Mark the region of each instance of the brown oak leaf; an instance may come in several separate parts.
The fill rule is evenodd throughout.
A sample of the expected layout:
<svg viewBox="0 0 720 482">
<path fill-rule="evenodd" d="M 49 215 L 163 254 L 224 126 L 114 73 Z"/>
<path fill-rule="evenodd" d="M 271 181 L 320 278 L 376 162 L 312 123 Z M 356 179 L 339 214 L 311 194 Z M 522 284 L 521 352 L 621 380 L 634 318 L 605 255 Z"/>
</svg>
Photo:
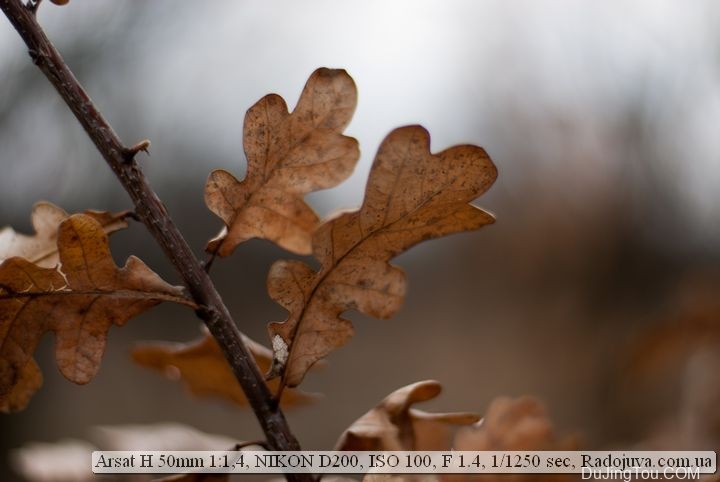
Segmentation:
<svg viewBox="0 0 720 482">
<path fill-rule="evenodd" d="M 187 343 L 154 342 L 142 344 L 133 350 L 132 355 L 135 362 L 144 367 L 160 371 L 170 379 L 181 379 L 191 392 L 199 396 L 213 396 L 229 400 L 240 406 L 247 406 L 248 402 L 233 372 L 215 339 L 211 336 L 207 330 L 203 329 L 204 334 L 200 339 Z M 244 336 L 244 342 L 261 370 L 266 371 L 270 368 L 273 351 Z M 315 399 L 315 395 L 296 390 L 288 390 L 282 400 L 282 404 L 287 407 L 307 403 Z M 278 383 L 270 382 L 269 386 L 272 391 L 277 388 Z"/>
<path fill-rule="evenodd" d="M 267 239 L 290 251 L 300 254 L 311 254 L 311 235 L 318 223 L 318 217 L 302 198 L 307 193 L 336 186 L 351 174 L 359 157 L 359 151 L 356 139 L 342 135 L 342 131 L 350 121 L 356 105 L 357 94 L 353 80 L 345 71 L 322 68 L 315 71 L 307 82 L 294 111 L 289 113 L 285 102 L 280 96 L 273 94 L 264 97 L 247 111 L 243 130 L 244 147 L 248 165 L 246 178 L 241 182 L 224 169 L 211 172 L 205 190 L 205 201 L 210 210 L 224 220 L 226 228 L 208 244 L 208 251 L 226 257 L 241 243 L 252 238 Z"/>
<path fill-rule="evenodd" d="M 56 266 L 58 261 L 57 236 L 59 225 L 70 216 L 67 212 L 52 203 L 42 201 L 35 204 L 32 211 L 31 218 L 36 234 L 32 236 L 24 235 L 16 232 L 10 227 L 6 227 L 0 230 L 0 262 L 11 257 L 21 257 L 41 267 L 51 268 Z M 111 234 L 128 226 L 126 219 L 129 213 L 128 211 L 116 213 L 89 210 L 82 213 L 96 220 L 107 234 Z"/>
<path fill-rule="evenodd" d="M 336 450 L 352 451 L 411 450 L 427 451 L 440 450 L 450 450 L 455 426 L 469 425 L 478 421 L 480 416 L 470 413 L 428 413 L 412 408 L 415 403 L 430 400 L 438 396 L 441 391 L 441 385 L 435 381 L 422 381 L 402 388 L 392 393 L 373 409 L 354 422 L 341 436 L 336 445 Z"/>
<path fill-rule="evenodd" d="M 533 397 L 524 396 L 518 398 L 498 397 L 492 401 L 483 419 L 475 425 L 458 429 L 453 446 L 453 450 L 466 451 L 554 451 L 577 450 L 577 440 L 575 436 L 561 437 L 557 435 L 542 403 Z M 567 482 L 579 479 L 578 475 L 544 474 L 503 474 L 502 479 L 511 482 Z M 462 474 L 464 475 L 446 475 L 442 477 L 443 482 L 479 482 L 484 481 L 493 482 L 497 480 L 497 475 Z"/>
<path fill-rule="evenodd" d="M 26 259 L 41 267 L 55 267 L 58 262 L 57 236 L 59 225 L 70 216 L 66 211 L 49 202 L 42 201 L 35 204 L 32 211 L 31 218 L 36 235 L 30 236 L 18 233 L 10 227 L 6 227 L 0 230 L 0 264 L 7 258 L 19 256 Z M 34 393 L 41 387 L 43 380 L 42 374 L 35 360 L 30 359 L 26 365 L 20 372 L 18 382 L 5 397 L 0 397 L 0 412 L 11 412 L 20 410 L 26 406 Z M 129 212 L 125 211 L 117 213 L 87 210 L 83 213 L 99 222 L 106 233 L 110 234 L 128 226 L 126 219 Z"/>
<path fill-rule="evenodd" d="M 652 378 L 661 377 L 664 382 L 667 376 L 673 372 L 673 368 L 677 369 L 683 367 L 686 360 L 692 355 L 705 348 L 720 346 L 720 306 L 701 306 L 689 311 L 683 312 L 675 318 L 654 324 L 642 332 L 630 345 L 631 351 L 625 373 L 628 383 L 635 384 L 649 376 Z"/>
<path fill-rule="evenodd" d="M 90 216 L 77 213 L 60 224 L 57 243 L 60 263 L 56 268 L 42 268 L 23 258 L 13 257 L 0 264 L 0 400 L 4 405 L 19 384 L 26 383 L 27 366 L 44 332 L 53 331 L 56 337 L 56 359 L 61 372 L 68 380 L 81 384 L 88 383 L 97 371 L 105 347 L 108 329 L 113 325 L 122 326 L 128 320 L 162 301 L 170 301 L 193 306 L 192 302 L 185 297 L 181 288 L 169 285 L 137 258 L 131 256 L 123 268 L 116 267 L 109 249 L 108 238 L 100 224 Z"/>
<path fill-rule="evenodd" d="M 389 263 L 390 259 L 421 241 L 454 233 L 476 229 L 495 221 L 492 215 L 468 203 L 487 190 L 495 180 L 498 172 L 483 148 L 470 145 L 455 146 L 434 155 L 430 151 L 430 136 L 421 126 L 409 126 L 392 131 L 381 145 L 371 170 L 362 207 L 357 211 L 343 214 L 325 223 L 316 230 L 313 240 L 314 255 L 321 263 L 318 273 L 300 261 L 279 261 L 272 266 L 268 280 L 268 289 L 271 297 L 289 312 L 287 321 L 268 324 L 275 356 L 269 377 L 282 376 L 285 384 L 291 387 L 298 385 L 310 367 L 333 350 L 345 344 L 353 334 L 352 323 L 339 316 L 345 311 L 354 309 L 381 319 L 389 318 L 400 308 L 405 292 L 405 277 L 402 271 Z"/>
<path fill-rule="evenodd" d="M 533 397 L 525 396 L 514 399 L 509 397 L 499 397 L 493 400 L 481 422 L 474 426 L 461 429 L 457 434 L 454 444 L 456 450 L 478 451 L 567 450 L 573 450 L 571 439 L 561 439 L 555 433 L 553 426 L 542 403 Z"/>
</svg>

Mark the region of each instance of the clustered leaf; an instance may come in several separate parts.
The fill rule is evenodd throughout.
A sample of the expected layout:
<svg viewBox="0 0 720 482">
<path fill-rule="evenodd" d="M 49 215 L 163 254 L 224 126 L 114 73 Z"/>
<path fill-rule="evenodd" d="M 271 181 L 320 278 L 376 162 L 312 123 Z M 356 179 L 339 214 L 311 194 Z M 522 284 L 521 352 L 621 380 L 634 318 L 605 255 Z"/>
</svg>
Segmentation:
<svg viewBox="0 0 720 482">
<path fill-rule="evenodd" d="M 514 451 L 577 450 L 577 444 L 574 437 L 558 437 L 543 406 L 537 399 L 530 397 L 509 398 L 499 397 L 492 401 L 483 419 L 472 413 L 426 413 L 411 407 L 416 403 L 435 398 L 441 391 L 440 383 L 433 381 L 423 381 L 402 388 L 392 393 L 373 409 L 354 422 L 341 436 L 336 445 L 335 450 L 356 451 L 372 450 L 467 451 Z M 476 482 L 497 480 L 497 475 L 467 474 L 426 474 L 400 475 L 367 474 L 362 482 Z M 504 474 L 503 479 L 512 482 L 568 481 L 575 480 L 574 476 L 551 474 Z"/>
<path fill-rule="evenodd" d="M 317 271 L 301 261 L 278 261 L 271 268 L 268 279 L 269 296 L 289 312 L 286 321 L 268 324 L 272 351 L 248 339 L 244 340 L 261 369 L 268 370 L 269 386 L 286 396 L 280 401 L 290 406 L 310 400 L 311 395 L 291 389 L 300 384 L 308 370 L 353 335 L 353 325 L 341 315 L 352 309 L 386 320 L 400 308 L 407 288 L 404 273 L 389 261 L 421 241 L 479 228 L 495 221 L 492 215 L 470 204 L 493 184 L 498 172 L 483 148 L 471 145 L 455 146 L 433 155 L 428 131 L 418 125 L 395 129 L 384 139 L 373 162 L 362 206 L 356 211 L 341 214 L 322 223 L 304 199 L 307 193 L 335 186 L 351 174 L 359 156 L 357 141 L 342 134 L 354 111 L 357 95 L 354 83 L 346 71 L 321 68 L 311 75 L 292 114 L 278 95 L 265 96 L 247 112 L 243 132 L 248 168 L 243 182 L 222 169 L 211 172 L 205 190 L 206 205 L 226 223 L 222 232 L 206 246 L 209 253 L 227 256 L 245 240 L 263 237 L 296 254 L 313 254 L 319 263 Z M 39 203 L 33 210 L 34 236 L 21 235 L 8 228 L 0 234 L 0 411 L 22 409 L 43 381 L 33 355 L 40 338 L 48 331 L 56 333 L 56 359 L 63 375 L 75 383 L 88 383 L 98 370 L 110 326 L 123 326 L 128 320 L 164 300 L 194 306 L 179 287 L 170 286 L 134 256 L 120 269 L 114 264 L 106 235 L 126 226 L 124 214 L 88 212 L 71 216 L 50 203 Z M 501 450 L 551 448 L 552 430 L 541 407 L 533 399 L 495 401 L 482 422 L 473 413 L 428 413 L 414 408 L 414 404 L 436 398 L 442 389 L 437 381 L 423 381 L 398 389 L 356 421 L 338 439 L 337 450 Z M 150 342 L 133 350 L 136 363 L 182 381 L 195 395 L 223 397 L 241 406 L 248 403 L 216 340 L 206 330 L 201 338 L 189 343 Z M 225 482 L 227 475 L 187 474 L 166 480 Z M 124 445 L 148 445 L 147 437 L 139 441 L 133 429 Z"/>
<path fill-rule="evenodd" d="M 321 225 L 313 236 L 313 251 L 321 266 L 317 272 L 301 261 L 279 261 L 271 267 L 268 282 L 269 295 L 290 313 L 285 321 L 268 325 L 275 355 L 269 378 L 281 376 L 285 384 L 291 387 L 298 385 L 310 367 L 333 350 L 345 344 L 353 334 L 352 323 L 339 316 L 345 311 L 354 309 L 378 318 L 387 319 L 400 308 L 405 292 L 405 277 L 402 271 L 389 263 L 390 259 L 421 241 L 459 232 L 477 229 L 494 221 L 494 216 L 468 203 L 490 188 L 498 172 L 483 148 L 470 145 L 455 146 L 434 155 L 430 151 L 430 136 L 424 128 L 415 125 L 397 129 L 389 134 L 380 147 L 371 170 L 362 207 L 358 211 L 345 213 Z"/>
<path fill-rule="evenodd" d="M 21 257 L 12 257 L 0 263 L 0 406 L 4 412 L 24 408 L 32 393 L 40 386 L 40 373 L 32 357 L 41 337 L 48 331 L 54 332 L 56 337 L 56 359 L 61 372 L 69 380 L 79 384 L 88 383 L 96 373 L 106 344 L 108 330 L 112 326 L 122 326 L 131 318 L 163 301 L 192 305 L 180 288 L 169 285 L 137 258 L 131 256 L 123 268 L 118 268 L 112 258 L 105 228 L 92 215 L 76 214 L 60 222 L 57 237 L 57 254 L 60 263 L 52 268 L 43 267 Z M 48 225 L 38 230 L 38 246 L 44 246 L 50 230 Z M 32 253 L 41 253 L 41 263 L 48 260 L 45 248 Z M 20 241 L 13 246 L 22 250 L 30 244 Z"/>
<path fill-rule="evenodd" d="M 141 344 L 133 350 L 132 355 L 135 362 L 144 367 L 160 371 L 168 378 L 181 380 L 194 395 L 216 397 L 228 400 L 240 406 L 248 406 L 248 401 L 217 342 L 205 328 L 202 337 L 195 341 L 187 343 L 154 342 Z M 265 371 L 269 369 L 272 359 L 272 351 L 247 337 L 243 337 L 245 344 L 253 356 L 260 369 Z M 292 389 L 287 391 L 282 399 L 282 404 L 287 407 L 305 404 L 317 398 L 312 394 Z M 279 383 L 269 382 L 269 388 L 274 391 Z"/>
<path fill-rule="evenodd" d="M 300 254 L 311 254 L 311 235 L 318 225 L 318 217 L 302 198 L 307 193 L 336 186 L 351 174 L 359 157 L 357 141 L 342 134 L 355 109 L 357 94 L 353 80 L 345 71 L 322 68 L 315 71 L 308 80 L 294 111 L 289 114 L 285 102 L 280 96 L 273 94 L 264 97 L 247 111 L 243 130 L 244 144 L 248 165 L 246 178 L 241 182 L 225 170 L 216 170 L 210 174 L 205 190 L 205 201 L 210 210 L 225 221 L 226 228 L 208 244 L 208 251 L 223 256 L 229 255 L 241 243 L 252 238 L 267 239 L 290 251 Z"/>
</svg>

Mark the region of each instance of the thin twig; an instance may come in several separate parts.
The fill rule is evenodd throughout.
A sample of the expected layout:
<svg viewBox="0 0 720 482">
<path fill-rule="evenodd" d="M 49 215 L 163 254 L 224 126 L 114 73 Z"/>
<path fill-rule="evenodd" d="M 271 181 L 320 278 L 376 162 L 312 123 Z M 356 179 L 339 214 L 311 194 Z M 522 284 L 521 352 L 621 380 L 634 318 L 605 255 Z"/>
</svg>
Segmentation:
<svg viewBox="0 0 720 482">
<path fill-rule="evenodd" d="M 135 212 L 154 237 L 182 278 L 194 302 L 200 307 L 196 312 L 205 323 L 221 348 L 252 407 L 265 434 L 269 446 L 276 450 L 300 450 L 299 444 L 291 432 L 282 412 L 275 403 L 262 375 L 243 341 L 239 331 L 210 278 L 197 259 L 169 215 L 165 207 L 151 188 L 134 158 L 126 155 L 133 150 L 125 146 L 91 100 L 47 37 L 31 11 L 19 0 L 0 0 L 0 8 L 4 12 L 26 44 L 34 62 L 49 80 L 72 111 L 105 160 L 130 196 L 135 206 Z M 303 474 L 287 474 L 288 480 L 301 481 L 310 481 L 313 477 Z"/>
</svg>

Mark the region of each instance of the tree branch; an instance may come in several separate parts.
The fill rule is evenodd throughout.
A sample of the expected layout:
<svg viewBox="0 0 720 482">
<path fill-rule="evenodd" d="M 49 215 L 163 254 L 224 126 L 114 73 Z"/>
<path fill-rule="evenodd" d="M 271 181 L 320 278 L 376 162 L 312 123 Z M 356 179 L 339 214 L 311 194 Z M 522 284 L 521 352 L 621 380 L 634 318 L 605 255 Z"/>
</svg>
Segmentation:
<svg viewBox="0 0 720 482">
<path fill-rule="evenodd" d="M 124 146 L 112 128 L 97 109 L 44 32 L 31 11 L 18 0 L 0 0 L 0 7 L 23 39 L 34 62 L 49 80 L 69 107 L 132 199 L 137 216 L 147 227 L 181 276 L 196 304 L 201 307 L 195 312 L 205 323 L 221 347 L 254 411 L 267 438 L 268 445 L 275 450 L 300 450 L 299 445 L 290 430 L 283 414 L 274 401 L 254 360 L 243 342 L 239 331 L 210 278 L 171 219 L 165 207 L 151 188 L 134 158 L 134 154 L 148 145 L 142 142 L 132 147 Z M 313 480 L 310 476 L 296 474 L 292 476 L 288 475 L 288 479 L 301 480 Z"/>
</svg>

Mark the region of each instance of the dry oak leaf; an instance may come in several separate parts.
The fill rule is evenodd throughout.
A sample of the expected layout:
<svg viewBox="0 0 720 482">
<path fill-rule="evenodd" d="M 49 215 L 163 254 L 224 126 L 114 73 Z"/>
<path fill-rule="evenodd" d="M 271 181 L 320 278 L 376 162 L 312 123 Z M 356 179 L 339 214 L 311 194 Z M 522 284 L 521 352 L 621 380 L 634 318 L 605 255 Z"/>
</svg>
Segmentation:
<svg viewBox="0 0 720 482">
<path fill-rule="evenodd" d="M 42 201 L 35 204 L 32 211 L 31 218 L 36 234 L 32 236 L 24 235 L 16 232 L 10 227 L 6 227 L 0 230 L 0 262 L 11 257 L 22 257 L 40 267 L 51 268 L 56 266 L 58 261 L 57 236 L 59 225 L 70 216 L 66 211 L 49 202 Z M 82 213 L 96 220 L 107 234 L 111 234 L 128 226 L 126 219 L 130 211 L 115 213 L 103 211 L 88 211 Z"/>
<path fill-rule="evenodd" d="M 4 403 L 14 392 L 16 386 L 27 381 L 24 374 L 39 341 L 45 332 L 52 331 L 56 336 L 56 358 L 60 371 L 68 380 L 81 384 L 88 383 L 97 371 L 105 347 L 108 329 L 113 325 L 122 326 L 128 320 L 162 301 L 170 301 L 193 306 L 183 294 L 182 288 L 169 285 L 137 258 L 131 256 L 123 268 L 116 267 L 109 249 L 108 238 L 100 224 L 89 215 L 77 214 L 60 223 L 58 238 L 59 264 L 56 268 L 42 268 L 22 258 L 16 257 L 5 260 L 0 266 L 0 402 Z"/>
<path fill-rule="evenodd" d="M 247 406 L 248 402 L 232 370 L 215 339 L 210 335 L 207 329 L 203 329 L 203 337 L 197 340 L 187 343 L 154 342 L 141 344 L 132 351 L 133 361 L 144 367 L 160 371 L 170 379 L 181 379 L 192 393 L 199 396 L 212 396 L 222 398 L 241 406 Z M 272 360 L 272 351 L 244 336 L 245 344 L 253 355 L 261 371 L 268 371 Z M 282 399 L 283 406 L 288 407 L 307 403 L 318 397 L 311 394 L 296 390 L 288 390 Z M 270 390 L 276 390 L 278 383 L 269 382 Z"/>
<path fill-rule="evenodd" d="M 270 268 L 268 288 L 271 297 L 289 312 L 287 321 L 271 323 L 268 327 L 275 354 L 270 377 L 282 376 L 285 384 L 291 387 L 298 385 L 309 368 L 336 348 L 344 345 L 353 334 L 352 323 L 339 316 L 345 311 L 354 309 L 381 319 L 389 318 L 400 308 L 405 294 L 405 277 L 403 271 L 389 263 L 390 259 L 421 241 L 463 231 L 474 230 L 495 221 L 492 215 L 468 203 L 486 191 L 496 179 L 497 170 L 483 148 L 470 145 L 455 146 L 436 154 L 431 154 L 429 133 L 421 126 L 408 126 L 391 131 L 380 147 L 370 173 L 363 204 L 359 211 L 342 214 L 319 227 L 313 237 L 314 255 L 322 265 L 317 273 L 300 261 L 279 261 Z"/>
<path fill-rule="evenodd" d="M 475 425 L 458 429 L 453 446 L 453 450 L 466 451 L 552 451 L 577 450 L 578 446 L 576 437 L 558 437 L 542 403 L 533 397 L 524 396 L 519 398 L 499 397 L 492 401 L 483 419 Z M 546 474 L 503 474 L 502 480 L 509 482 L 567 482 L 581 479 L 576 475 Z M 443 482 L 479 482 L 484 481 L 493 482 L 497 480 L 497 475 L 462 474 L 464 475 L 446 475 L 442 477 Z"/>
<path fill-rule="evenodd" d="M 720 346 L 720 307 L 714 306 L 704 306 L 698 309 L 683 313 L 675 319 L 666 321 L 653 325 L 639 335 L 630 345 L 631 351 L 625 372 L 627 383 L 635 384 L 649 376 L 660 378 L 665 381 L 667 376 L 673 372 L 673 368 L 677 369 L 683 367 L 686 360 L 704 348 L 715 348 Z"/>
<path fill-rule="evenodd" d="M 312 233 L 318 225 L 318 217 L 302 198 L 307 193 L 336 186 L 351 174 L 359 157 L 359 149 L 356 139 L 342 135 L 342 131 L 350 121 L 356 104 L 357 94 L 353 80 L 345 71 L 322 68 L 315 71 L 307 82 L 294 111 L 290 114 L 281 96 L 273 94 L 264 97 L 247 111 L 243 130 L 244 147 L 248 165 L 246 178 L 241 182 L 224 169 L 211 172 L 205 188 L 205 201 L 209 209 L 225 222 L 226 228 L 208 244 L 207 251 L 227 257 L 240 243 L 252 238 L 267 239 L 292 252 L 299 254 L 310 254 Z"/>
<path fill-rule="evenodd" d="M 573 450 L 574 442 L 570 439 L 562 439 L 557 437 L 551 422 L 542 403 L 533 397 L 524 396 L 515 399 L 508 397 L 499 397 L 493 400 L 482 420 L 474 426 L 461 429 L 456 436 L 454 444 L 454 450 L 480 451 L 565 450 Z"/>
<path fill-rule="evenodd" d="M 32 211 L 31 218 L 36 234 L 29 236 L 18 233 L 10 227 L 6 227 L 0 230 L 0 264 L 7 258 L 18 256 L 26 259 L 41 267 L 55 267 L 58 262 L 57 235 L 59 225 L 70 216 L 66 211 L 49 202 L 42 201 L 35 204 Z M 0 399 L 0 411 L 5 413 L 17 411 L 27 406 L 31 397 L 41 386 L 43 381 L 42 374 L 36 362 L 31 358 L 20 373 L 18 381 L 8 394 Z M 90 210 L 83 212 L 100 223 L 104 231 L 109 234 L 127 227 L 126 219 L 128 211 L 116 213 Z"/>
<path fill-rule="evenodd" d="M 442 388 L 438 382 L 430 380 L 415 383 L 402 388 L 392 393 L 373 409 L 354 422 L 341 436 L 336 445 L 336 450 L 353 451 L 400 451 L 415 450 L 424 451 L 447 450 L 451 448 L 453 432 L 457 426 L 473 424 L 479 420 L 479 416 L 471 413 L 428 413 L 412 408 L 412 404 L 433 399 L 438 396 Z"/>
</svg>

